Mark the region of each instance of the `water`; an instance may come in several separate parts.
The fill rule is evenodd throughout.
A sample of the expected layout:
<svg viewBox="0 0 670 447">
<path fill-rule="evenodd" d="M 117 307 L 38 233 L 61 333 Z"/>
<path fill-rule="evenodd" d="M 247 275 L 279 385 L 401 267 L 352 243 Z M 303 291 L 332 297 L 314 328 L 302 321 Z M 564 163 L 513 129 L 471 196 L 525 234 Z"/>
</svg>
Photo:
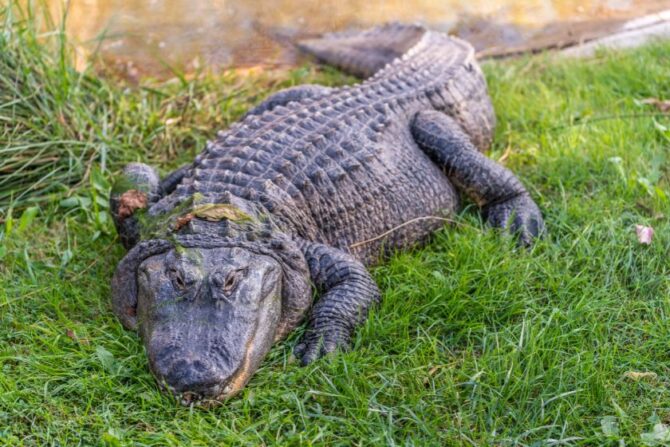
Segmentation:
<svg viewBox="0 0 670 447">
<path fill-rule="evenodd" d="M 98 48 L 102 57 L 121 67 L 131 77 L 146 72 L 157 74 L 166 71 L 166 64 L 188 70 L 204 66 L 208 68 L 291 65 L 296 63 L 298 56 L 290 44 L 291 39 L 323 32 L 352 28 L 362 28 L 389 21 L 421 22 L 433 28 L 453 33 L 466 38 L 485 54 L 501 54 L 529 47 L 550 45 L 590 33 L 601 32 L 625 19 L 670 7 L 670 0 L 411 0 L 209 0 L 77 0 L 69 4 L 67 30 L 79 44 L 80 52 L 89 54 Z M 62 4 L 54 0 L 56 9 Z"/>
</svg>

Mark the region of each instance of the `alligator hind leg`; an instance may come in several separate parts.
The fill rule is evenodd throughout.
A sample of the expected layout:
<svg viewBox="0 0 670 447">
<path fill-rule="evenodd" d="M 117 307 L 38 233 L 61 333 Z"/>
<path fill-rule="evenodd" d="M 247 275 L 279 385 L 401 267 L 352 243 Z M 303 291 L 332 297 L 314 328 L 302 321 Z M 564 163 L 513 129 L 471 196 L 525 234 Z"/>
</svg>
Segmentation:
<svg viewBox="0 0 670 447">
<path fill-rule="evenodd" d="M 326 95 L 333 90 L 332 88 L 324 86 L 312 84 L 307 84 L 285 89 L 271 95 L 258 105 L 247 112 L 245 116 L 255 115 L 259 115 L 266 111 L 271 110 L 278 106 L 284 106 L 290 102 L 303 100 L 309 98 L 315 98 Z"/>
<path fill-rule="evenodd" d="M 467 135 L 455 121 L 443 113 L 435 111 L 424 111 L 417 114 L 413 121 L 411 130 L 417 144 L 440 166 L 445 170 L 446 174 L 456 187 L 476 202 L 482 210 L 484 216 L 492 226 L 507 229 L 511 232 L 519 235 L 520 244 L 528 245 L 544 232 L 544 224 L 540 211 L 518 178 L 510 171 L 477 151 Z"/>
</svg>

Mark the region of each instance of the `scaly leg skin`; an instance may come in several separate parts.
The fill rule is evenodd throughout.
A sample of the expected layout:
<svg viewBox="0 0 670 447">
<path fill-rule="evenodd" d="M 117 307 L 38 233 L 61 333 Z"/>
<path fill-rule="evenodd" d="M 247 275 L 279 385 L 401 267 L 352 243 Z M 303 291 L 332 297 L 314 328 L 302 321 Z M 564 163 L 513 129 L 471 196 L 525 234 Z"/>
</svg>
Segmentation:
<svg viewBox="0 0 670 447">
<path fill-rule="evenodd" d="M 363 265 L 348 254 L 335 248 L 313 242 L 301 241 L 301 247 L 309 267 L 312 280 L 321 296 L 311 311 L 307 329 L 303 337 L 294 350 L 296 357 L 300 359 L 302 364 L 306 365 L 323 356 L 338 349 L 348 349 L 353 330 L 365 321 L 369 308 L 380 301 L 380 295 L 377 285 Z"/>
<path fill-rule="evenodd" d="M 520 244 L 528 246 L 538 237 L 542 236 L 545 230 L 541 212 L 517 177 L 510 171 L 477 151 L 467 135 L 453 119 L 438 111 L 424 111 L 417 113 L 413 121 L 411 131 L 416 142 L 438 165 L 444 169 L 448 177 L 458 189 L 462 191 L 481 208 L 484 216 L 492 227 L 504 228 L 514 234 L 518 234 Z"/>
<path fill-rule="evenodd" d="M 266 111 L 271 110 L 278 106 L 284 106 L 290 102 L 297 101 L 308 98 L 316 98 L 327 94 L 332 91 L 332 88 L 324 86 L 312 84 L 307 84 L 285 89 L 271 95 L 258 105 L 246 113 L 244 117 L 252 115 L 259 115 Z"/>
</svg>

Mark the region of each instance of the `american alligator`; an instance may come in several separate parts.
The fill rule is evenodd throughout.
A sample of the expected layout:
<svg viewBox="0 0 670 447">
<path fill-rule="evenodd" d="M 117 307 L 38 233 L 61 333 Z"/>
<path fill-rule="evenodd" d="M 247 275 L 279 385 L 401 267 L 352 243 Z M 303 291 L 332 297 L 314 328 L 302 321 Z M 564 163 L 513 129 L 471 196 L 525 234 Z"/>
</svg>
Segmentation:
<svg viewBox="0 0 670 447">
<path fill-rule="evenodd" d="M 495 120 L 485 81 L 469 43 L 418 26 L 393 24 L 362 32 L 332 34 L 300 42 L 299 47 L 320 60 L 367 79 L 357 85 L 334 88 L 315 85 L 292 87 L 271 96 L 211 142 L 191 163 L 160 180 L 153 168 L 139 163 L 128 165 L 113 190 L 111 204 L 120 239 L 129 251 L 117 267 L 112 281 L 113 309 L 126 328 L 139 331 L 148 355 L 150 367 L 160 384 L 186 402 L 220 401 L 242 389 L 272 347 L 307 318 L 307 329 L 293 353 L 305 365 L 339 348 L 347 348 L 354 329 L 364 321 L 369 308 L 379 301 L 381 294 L 366 268 L 390 252 L 418 244 L 440 228 L 459 206 L 459 192 L 474 201 L 490 224 L 516 234 L 522 244 L 529 244 L 544 231 L 542 215 L 522 184 L 510 171 L 481 154 L 491 143 Z M 320 297 L 313 306 L 313 286 Z"/>
</svg>

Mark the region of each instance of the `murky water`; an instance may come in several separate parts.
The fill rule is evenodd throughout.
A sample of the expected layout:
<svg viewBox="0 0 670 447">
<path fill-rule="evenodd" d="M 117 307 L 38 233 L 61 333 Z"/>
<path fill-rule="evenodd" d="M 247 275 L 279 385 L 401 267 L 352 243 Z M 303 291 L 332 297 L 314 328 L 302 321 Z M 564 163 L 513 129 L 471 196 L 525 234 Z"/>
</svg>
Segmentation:
<svg viewBox="0 0 670 447">
<path fill-rule="evenodd" d="M 294 64 L 297 56 L 290 44 L 291 40 L 299 36 L 356 27 L 361 28 L 389 21 L 421 22 L 434 28 L 454 33 L 472 41 L 478 49 L 497 54 L 540 42 L 544 44 L 600 29 L 623 19 L 670 7 L 669 0 L 317 0 L 74 0 L 69 3 L 67 29 L 88 53 L 97 48 L 104 57 L 124 66 L 129 72 L 159 72 L 167 64 L 189 70 L 199 66 L 216 67 Z M 58 9 L 61 0 L 53 0 Z"/>
</svg>

